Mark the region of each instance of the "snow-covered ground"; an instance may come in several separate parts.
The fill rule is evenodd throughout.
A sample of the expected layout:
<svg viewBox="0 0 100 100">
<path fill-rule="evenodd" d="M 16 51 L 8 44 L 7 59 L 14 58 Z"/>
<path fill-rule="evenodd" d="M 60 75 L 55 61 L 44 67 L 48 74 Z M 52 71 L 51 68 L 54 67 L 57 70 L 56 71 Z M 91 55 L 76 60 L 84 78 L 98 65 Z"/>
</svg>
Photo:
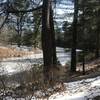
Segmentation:
<svg viewBox="0 0 100 100">
<path fill-rule="evenodd" d="M 24 98 L 25 97 L 21 98 L 16 98 L 16 100 L 95 100 L 93 98 L 97 96 L 100 96 L 100 76 L 97 77 L 88 79 L 84 79 L 80 81 L 71 82 L 67 83 L 63 83 L 65 84 L 65 91 L 63 92 L 59 92 L 50 96 L 48 99 L 47 98 L 45 99 L 36 98 L 33 94 L 33 96 L 29 96 Z M 15 99 L 10 96 L 8 96 L 4 98 L 7 98 L 3 100 L 15 100 Z M 38 97 L 39 95 L 43 95 L 43 92 L 39 91 L 37 93 Z M 98 99 L 96 100 L 100 100 L 100 98 Z"/>
<path fill-rule="evenodd" d="M 100 76 L 97 76 L 99 77 L 88 79 L 84 79 L 80 81 L 71 82 L 67 83 L 64 83 L 66 87 L 66 90 L 64 92 L 60 93 L 53 94 L 53 95 L 49 97 L 49 100 L 87 100 L 87 98 L 90 98 L 89 100 L 93 100 L 91 98 L 92 98 L 99 95 L 100 97 Z M 43 58 L 42 60 L 43 56 L 42 53 L 36 54 L 32 53 L 34 54 L 28 56 L 11 58 L 3 59 L 0 63 L 0 74 L 11 74 L 26 70 L 30 70 L 28 69 L 32 68 L 33 63 L 34 64 L 42 64 L 43 62 Z M 60 61 L 63 65 L 68 61 L 70 61 L 70 52 L 66 53 L 63 48 L 57 48 L 58 51 L 57 56 L 59 61 L 60 59 Z M 16 100 L 11 97 L 7 97 L 6 100 Z M 33 100 L 45 100 L 43 99 L 30 99 Z M 24 98 L 16 99 L 19 100 L 25 100 Z M 27 98 L 26 100 L 28 100 Z"/>
<path fill-rule="evenodd" d="M 21 57 L 15 57 L 7 58 L 3 59 L 0 63 L 0 74 L 10 74 L 10 75 L 14 73 L 16 73 L 22 71 L 28 70 L 33 67 L 34 64 L 43 64 L 43 54 L 41 53 L 37 53 L 39 54 L 31 53 L 33 54 Z M 70 52 L 68 52 L 66 53 L 63 48 L 57 48 L 58 51 L 57 56 L 58 59 L 63 66 L 64 64 L 65 66 L 66 62 L 70 61 Z"/>
<path fill-rule="evenodd" d="M 66 49 L 57 47 L 56 49 L 58 61 L 60 61 L 61 64 L 64 65 L 68 62 L 70 62 L 70 56 L 71 54 L 69 50 L 69 52 L 65 52 L 65 50 Z"/>
<path fill-rule="evenodd" d="M 66 92 L 65 90 L 64 92 L 55 94 L 50 97 L 49 100 L 87 100 L 88 97 L 88 100 L 93 100 L 91 99 L 97 96 L 100 96 L 100 76 L 99 76 L 95 78 L 86 79 L 80 80 L 82 81 L 77 81 L 73 82 L 65 83 L 66 88 Z"/>
<path fill-rule="evenodd" d="M 11 74 L 16 73 L 22 71 L 28 70 L 33 67 L 34 64 L 39 64 L 43 63 L 42 56 L 43 58 L 42 54 L 43 53 L 39 54 L 33 54 L 28 56 L 20 57 L 15 57 L 3 59 L 0 63 L 0 74 Z"/>
</svg>

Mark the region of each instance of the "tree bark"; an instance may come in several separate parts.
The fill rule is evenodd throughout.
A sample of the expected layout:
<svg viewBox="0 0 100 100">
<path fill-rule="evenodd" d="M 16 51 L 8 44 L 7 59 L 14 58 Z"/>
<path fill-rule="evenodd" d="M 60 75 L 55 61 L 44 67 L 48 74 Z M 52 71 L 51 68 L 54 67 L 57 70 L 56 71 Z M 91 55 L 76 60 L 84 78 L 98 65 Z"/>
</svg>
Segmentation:
<svg viewBox="0 0 100 100">
<path fill-rule="evenodd" d="M 43 67 L 44 75 L 44 82 L 53 80 L 53 76 L 52 78 L 51 75 L 48 73 L 50 72 L 52 67 L 56 67 L 57 61 L 56 54 L 56 50 L 55 37 L 54 26 L 53 17 L 53 13 L 52 9 L 51 0 L 48 0 L 44 1 L 46 0 L 43 1 L 42 16 L 42 46 L 43 54 L 44 68 Z"/>
<path fill-rule="evenodd" d="M 47 81 L 49 77 L 49 72 L 50 68 L 53 64 L 52 59 L 52 48 L 51 50 L 52 46 L 51 38 L 50 25 L 49 21 L 50 19 L 50 0 L 43 0 L 42 16 L 42 46 L 43 54 L 44 68 L 43 67 L 44 75 L 44 81 Z"/>
<path fill-rule="evenodd" d="M 96 36 L 96 47 L 95 54 L 95 58 L 99 58 L 100 54 L 99 51 L 100 47 L 99 49 L 100 43 L 100 39 L 99 41 L 100 37 L 100 19 L 97 17 L 99 17 L 99 15 L 100 11 L 97 11 L 97 13 L 96 17 L 98 18 L 97 23 L 97 27 Z"/>
<path fill-rule="evenodd" d="M 18 35 L 17 44 L 19 48 L 21 44 L 20 37 L 21 39 L 20 27 L 20 22 L 18 17 L 17 19 L 17 31 Z"/>
<path fill-rule="evenodd" d="M 99 58 L 100 54 L 99 56 L 99 49 L 100 43 L 99 38 L 100 40 L 99 36 L 100 37 L 98 30 L 97 32 L 96 36 L 97 34 L 96 39 L 96 49 L 95 54 L 95 58 Z"/>
<path fill-rule="evenodd" d="M 56 49 L 55 34 L 54 25 L 53 17 L 53 13 L 52 6 L 50 6 L 50 22 L 51 32 L 52 44 L 52 51 L 53 55 L 52 53 L 53 59 L 53 65 L 56 66 L 57 64 Z"/>
<path fill-rule="evenodd" d="M 76 53 L 77 39 L 77 24 L 78 10 L 78 0 L 75 0 L 74 3 L 74 13 L 73 26 L 73 31 L 72 35 L 73 39 L 72 44 L 71 59 L 71 72 L 76 72 Z"/>
</svg>

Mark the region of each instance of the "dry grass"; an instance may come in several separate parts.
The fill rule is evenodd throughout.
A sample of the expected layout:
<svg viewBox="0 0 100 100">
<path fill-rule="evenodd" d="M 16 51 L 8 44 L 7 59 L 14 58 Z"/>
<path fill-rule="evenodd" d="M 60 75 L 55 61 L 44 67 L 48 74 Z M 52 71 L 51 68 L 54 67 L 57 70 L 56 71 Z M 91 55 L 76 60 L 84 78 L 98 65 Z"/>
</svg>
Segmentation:
<svg viewBox="0 0 100 100">
<path fill-rule="evenodd" d="M 32 54 L 32 52 L 24 51 L 19 51 L 14 48 L 2 47 L 0 47 L 0 58 L 2 59 L 3 58 L 16 57 L 22 57 L 23 56 Z"/>
<path fill-rule="evenodd" d="M 77 66 L 77 71 L 73 73 L 69 72 L 71 71 L 66 70 L 66 75 L 65 73 L 66 76 L 65 81 L 75 81 L 85 79 L 94 77 L 99 76 L 100 76 L 100 58 L 98 59 L 96 59 L 85 63 L 85 74 L 84 76 L 83 71 L 82 66 L 83 68 L 82 63 L 78 63 Z"/>
<path fill-rule="evenodd" d="M 55 93 L 64 91 L 65 87 L 63 83 L 64 82 L 55 82 L 54 80 L 55 84 L 50 84 L 44 83 L 43 78 L 43 66 L 40 66 L 36 65 L 36 66 L 31 69 L 31 70 L 20 73 L 18 73 L 12 76 L 9 76 L 9 82 L 10 80 L 17 81 L 18 81 L 19 85 L 17 86 L 10 86 L 7 88 L 7 85 L 6 88 L 8 92 L 5 94 L 7 95 L 10 93 L 7 93 L 11 91 L 11 97 L 13 93 L 15 96 L 15 98 L 20 97 L 26 97 L 30 95 L 42 100 L 46 99 L 47 100 L 48 97 Z M 55 68 L 52 67 L 50 71 L 50 74 L 51 72 L 54 76 L 55 77 L 59 76 L 58 78 L 63 74 L 63 70 L 59 69 L 59 70 Z M 59 66 L 60 68 L 62 67 L 60 66 Z"/>
</svg>

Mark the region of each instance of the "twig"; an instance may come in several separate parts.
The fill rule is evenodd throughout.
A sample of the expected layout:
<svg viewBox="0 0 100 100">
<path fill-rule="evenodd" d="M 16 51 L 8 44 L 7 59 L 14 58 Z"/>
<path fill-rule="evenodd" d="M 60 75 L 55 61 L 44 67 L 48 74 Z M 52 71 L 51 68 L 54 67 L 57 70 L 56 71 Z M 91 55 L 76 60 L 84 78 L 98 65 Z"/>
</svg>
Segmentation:
<svg viewBox="0 0 100 100">
<path fill-rule="evenodd" d="M 5 19 L 0 27 L 0 31 L 6 22 L 8 18 L 9 14 L 8 13 Z"/>
</svg>

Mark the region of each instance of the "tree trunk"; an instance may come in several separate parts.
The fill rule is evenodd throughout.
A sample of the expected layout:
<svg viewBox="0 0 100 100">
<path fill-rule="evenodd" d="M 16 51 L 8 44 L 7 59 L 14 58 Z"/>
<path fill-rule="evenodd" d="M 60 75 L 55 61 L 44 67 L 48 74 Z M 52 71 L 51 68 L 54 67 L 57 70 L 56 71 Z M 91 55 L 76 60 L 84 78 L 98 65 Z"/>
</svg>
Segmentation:
<svg viewBox="0 0 100 100">
<path fill-rule="evenodd" d="M 71 58 L 71 72 L 75 72 L 76 70 L 76 53 L 77 39 L 77 24 L 78 10 L 78 0 L 75 0 L 74 3 L 74 13 L 73 26 L 73 32 L 72 36 L 73 38 L 72 45 Z"/>
<path fill-rule="evenodd" d="M 43 67 L 44 75 L 44 81 L 47 81 L 49 77 L 49 72 L 50 68 L 53 64 L 52 59 L 52 48 L 51 50 L 52 46 L 51 38 L 50 25 L 50 21 L 49 23 L 50 17 L 50 0 L 43 0 L 42 16 L 42 46 L 43 54 L 44 68 Z"/>
<path fill-rule="evenodd" d="M 100 40 L 99 36 L 100 38 L 99 33 L 97 30 L 97 32 L 96 36 L 97 34 L 96 39 L 96 46 L 95 57 L 98 58 L 99 58 L 99 46 L 100 45 L 99 41 L 100 43 L 99 38 Z"/>
<path fill-rule="evenodd" d="M 96 36 L 96 46 L 95 57 L 98 58 L 99 58 L 100 55 L 99 52 L 100 40 L 99 41 L 100 37 L 100 19 L 97 17 L 99 17 L 99 15 L 100 11 L 97 11 L 96 17 L 98 18 L 97 23 L 97 27 Z"/>
<path fill-rule="evenodd" d="M 20 25 L 20 19 L 18 17 L 17 22 L 17 34 L 18 32 L 17 43 L 18 47 L 20 47 L 21 43 L 21 38 Z"/>
<path fill-rule="evenodd" d="M 100 37 L 100 33 L 99 35 L 100 29 L 99 28 L 100 24 L 99 26 L 99 20 L 97 23 L 98 27 L 97 25 L 96 37 L 96 47 L 95 54 L 95 58 L 99 58 L 99 52 L 100 40 L 99 41 Z"/>
<path fill-rule="evenodd" d="M 44 68 L 43 67 L 44 73 L 44 82 L 49 81 L 53 79 L 49 73 L 51 71 L 51 67 L 55 67 L 57 63 L 56 52 L 55 36 L 54 27 L 53 17 L 53 13 L 52 9 L 51 0 L 47 0 L 45 1 L 45 0 L 43 1 L 42 16 L 42 44 L 43 54 Z"/>
<path fill-rule="evenodd" d="M 85 4 L 84 0 L 82 0 L 82 13 L 83 11 L 82 18 L 82 26 L 83 38 L 83 43 L 85 40 Z M 83 45 L 82 58 L 83 70 L 83 75 L 85 75 L 85 44 Z"/>
<path fill-rule="evenodd" d="M 57 64 L 56 49 L 55 34 L 54 25 L 53 17 L 53 13 L 52 6 L 50 6 L 50 22 L 51 32 L 52 44 L 52 49 L 51 47 L 52 51 L 53 55 L 52 53 L 53 59 L 53 65 L 56 66 Z"/>
</svg>

